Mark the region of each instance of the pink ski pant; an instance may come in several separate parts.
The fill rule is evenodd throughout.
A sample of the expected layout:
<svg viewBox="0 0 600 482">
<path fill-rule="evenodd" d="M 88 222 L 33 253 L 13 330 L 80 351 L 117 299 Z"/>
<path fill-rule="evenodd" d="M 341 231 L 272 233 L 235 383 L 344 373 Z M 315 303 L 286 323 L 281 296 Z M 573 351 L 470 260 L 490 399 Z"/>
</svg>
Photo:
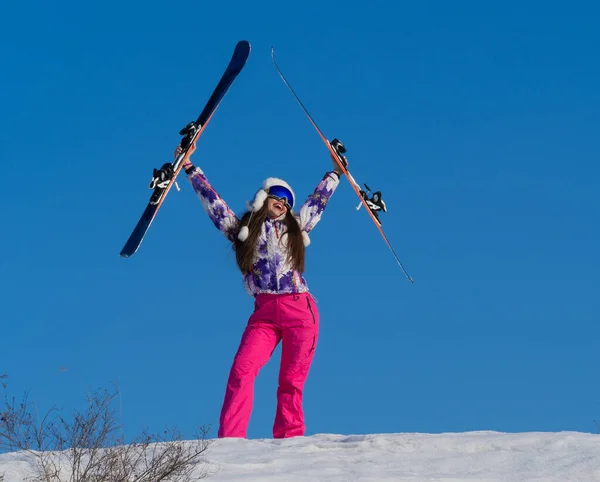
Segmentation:
<svg viewBox="0 0 600 482">
<path fill-rule="evenodd" d="M 273 431 L 274 438 L 282 438 L 305 435 L 304 415 L 302 405 L 303 388 L 312 362 L 318 338 L 319 324 L 319 314 L 313 298 L 308 292 L 300 294 L 260 294 L 255 299 L 255 310 L 249 319 L 233 362 L 228 379 L 220 420 L 219 437 L 238 437 L 245 438 L 252 410 L 254 381 L 259 371 L 268 361 L 279 342 L 283 342 L 277 396 L 277 405 Z"/>
</svg>

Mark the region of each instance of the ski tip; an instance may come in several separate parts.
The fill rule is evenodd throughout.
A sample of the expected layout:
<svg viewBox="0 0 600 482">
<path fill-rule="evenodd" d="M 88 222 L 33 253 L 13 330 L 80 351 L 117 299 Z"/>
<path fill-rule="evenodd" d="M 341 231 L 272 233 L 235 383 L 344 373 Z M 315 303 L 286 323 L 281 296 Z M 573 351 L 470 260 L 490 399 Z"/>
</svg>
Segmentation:
<svg viewBox="0 0 600 482">
<path fill-rule="evenodd" d="M 232 63 L 234 58 L 238 60 L 239 67 L 236 71 L 239 73 L 249 57 L 251 52 L 251 47 L 250 43 L 246 40 L 240 40 L 236 45 L 234 52 L 232 56 Z"/>
<path fill-rule="evenodd" d="M 249 53 L 251 49 L 251 45 L 249 41 L 245 40 L 241 40 L 237 42 L 236 49 L 244 50 L 245 51 Z"/>
</svg>

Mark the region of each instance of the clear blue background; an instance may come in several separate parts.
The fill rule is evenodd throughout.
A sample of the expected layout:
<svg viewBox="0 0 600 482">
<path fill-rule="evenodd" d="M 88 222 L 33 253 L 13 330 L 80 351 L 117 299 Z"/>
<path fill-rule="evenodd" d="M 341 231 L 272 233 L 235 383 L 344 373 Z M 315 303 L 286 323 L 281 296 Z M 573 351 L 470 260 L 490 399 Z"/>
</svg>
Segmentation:
<svg viewBox="0 0 600 482">
<path fill-rule="evenodd" d="M 147 202 L 152 169 L 171 159 L 182 127 L 197 116 L 222 73 L 238 39 L 252 42 L 250 59 L 201 138 L 194 158 L 232 208 L 239 213 L 267 175 L 287 178 L 300 198 L 309 194 L 331 164 L 326 149 L 272 67 L 269 47 L 275 45 L 280 66 L 328 138 L 338 137 L 347 145 L 351 171 L 357 180 L 383 192 L 390 211 L 383 216 L 386 233 L 416 284 L 408 283 L 365 211 L 356 211 L 357 197 L 344 179 L 311 237 L 306 276 L 322 315 L 321 337 L 304 395 L 308 433 L 436 432 L 482 430 L 517 431 L 594 431 L 600 408 L 599 200 L 600 70 L 598 60 L 600 8 L 593 2 L 374 2 L 320 2 L 60 2 L 9 2 L 0 8 L 0 157 L 2 168 L 0 314 L 0 371 L 10 374 L 4 395 L 19 397 L 26 389 L 41 408 L 81 406 L 87 390 L 119 382 L 126 435 L 176 425 L 188 436 L 196 425 L 209 424 L 214 438 L 229 368 L 253 302 L 244 292 L 230 247 L 208 220 L 188 183 L 181 177 L 182 192 L 172 191 L 136 256 L 120 259 L 120 251 Z M 280 348 L 258 377 L 249 437 L 271 437 Z"/>
</svg>

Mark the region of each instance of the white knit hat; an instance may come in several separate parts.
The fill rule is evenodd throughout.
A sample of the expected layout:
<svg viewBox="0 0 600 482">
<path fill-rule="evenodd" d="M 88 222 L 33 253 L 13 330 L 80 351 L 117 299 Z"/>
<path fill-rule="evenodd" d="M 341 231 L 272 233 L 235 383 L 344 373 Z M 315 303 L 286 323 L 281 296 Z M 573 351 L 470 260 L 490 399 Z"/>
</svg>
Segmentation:
<svg viewBox="0 0 600 482">
<path fill-rule="evenodd" d="M 248 210 L 252 213 L 259 211 L 268 197 L 268 190 L 273 186 L 282 186 L 289 190 L 292 195 L 292 205 L 295 205 L 295 195 L 290 185 L 283 180 L 278 178 L 270 177 L 263 182 L 261 189 L 258 190 L 254 197 L 253 201 L 247 204 Z M 244 225 L 238 234 L 238 238 L 240 241 L 244 241 L 248 238 L 249 232 L 248 226 Z M 303 241 L 305 246 L 310 245 L 310 240 L 306 232 L 302 231 Z"/>
</svg>

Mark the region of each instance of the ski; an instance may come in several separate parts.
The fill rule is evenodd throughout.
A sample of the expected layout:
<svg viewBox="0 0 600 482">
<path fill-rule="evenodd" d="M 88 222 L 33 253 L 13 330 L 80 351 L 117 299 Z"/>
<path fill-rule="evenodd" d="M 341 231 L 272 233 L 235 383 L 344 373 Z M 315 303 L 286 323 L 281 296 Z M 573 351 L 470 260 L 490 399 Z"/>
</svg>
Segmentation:
<svg viewBox="0 0 600 482">
<path fill-rule="evenodd" d="M 234 49 L 231 59 L 220 80 L 196 121 L 192 121 L 178 132 L 183 137 L 180 143 L 182 151 L 173 162 L 166 163 L 159 169 L 154 169 L 149 188 L 153 190 L 149 201 L 138 222 L 121 251 L 120 256 L 127 258 L 133 255 L 138 249 L 142 242 L 163 202 L 181 170 L 182 163 L 190 147 L 200 136 L 228 90 L 244 67 L 250 53 L 251 48 L 248 41 L 239 41 Z"/>
<path fill-rule="evenodd" d="M 366 190 L 361 189 L 360 185 L 355 181 L 348 169 L 347 157 L 345 157 L 346 149 L 344 145 L 335 137 L 332 141 L 328 141 L 306 108 L 281 71 L 275 59 L 274 48 L 272 46 L 271 51 L 272 60 L 278 74 L 306 115 L 327 147 L 330 153 L 345 175 L 360 200 L 358 207 L 365 206 L 366 210 L 375 224 L 402 271 L 410 282 L 414 284 L 414 280 L 409 276 L 383 230 L 381 221 L 379 218 L 379 211 L 387 212 L 387 208 L 381 197 L 381 191 L 374 192 L 369 198 L 370 188 L 364 184 Z"/>
</svg>

